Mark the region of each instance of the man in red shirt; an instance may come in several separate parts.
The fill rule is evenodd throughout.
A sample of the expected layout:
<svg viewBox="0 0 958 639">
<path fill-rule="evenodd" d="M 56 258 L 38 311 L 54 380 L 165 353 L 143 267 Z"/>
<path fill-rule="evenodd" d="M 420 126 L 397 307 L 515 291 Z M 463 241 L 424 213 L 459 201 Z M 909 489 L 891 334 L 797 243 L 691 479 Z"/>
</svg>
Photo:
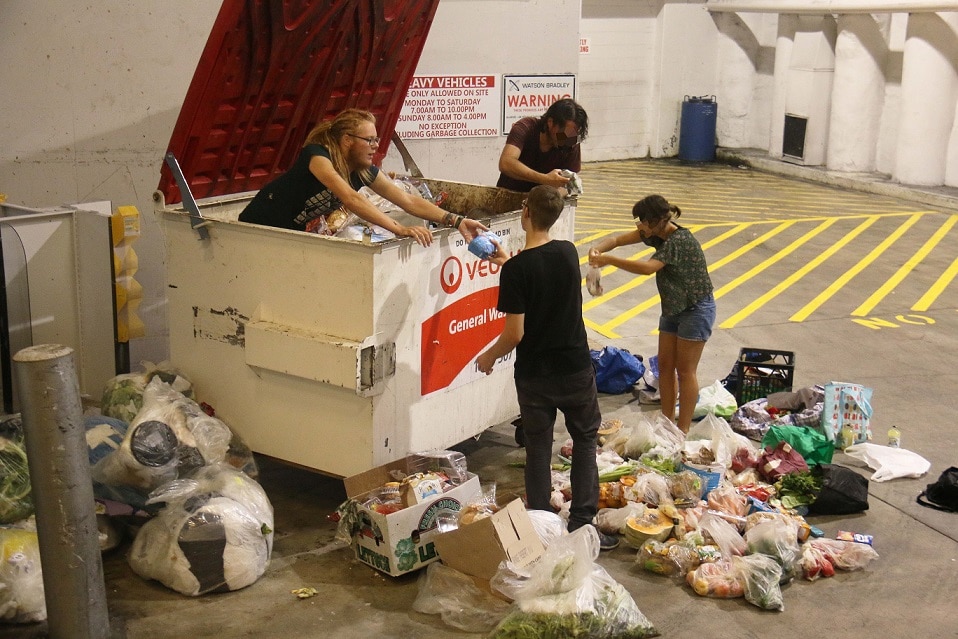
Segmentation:
<svg viewBox="0 0 958 639">
<path fill-rule="evenodd" d="M 588 130 L 588 116 L 583 107 L 570 98 L 563 98 L 553 103 L 541 117 L 524 117 L 513 124 L 499 159 L 500 176 L 496 185 L 513 191 L 528 192 L 539 183 L 564 189 L 570 178 L 561 174 L 564 169 L 577 174 L 581 167 L 580 142 L 586 138 Z"/>
</svg>

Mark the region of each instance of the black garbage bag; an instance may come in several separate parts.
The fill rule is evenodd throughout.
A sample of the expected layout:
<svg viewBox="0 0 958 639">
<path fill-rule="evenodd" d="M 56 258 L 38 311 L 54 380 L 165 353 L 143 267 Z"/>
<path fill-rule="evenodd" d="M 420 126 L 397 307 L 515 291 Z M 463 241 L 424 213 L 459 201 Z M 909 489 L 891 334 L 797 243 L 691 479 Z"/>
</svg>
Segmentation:
<svg viewBox="0 0 958 639">
<path fill-rule="evenodd" d="M 812 472 L 821 478 L 822 488 L 815 500 L 809 507 L 809 513 L 816 515 L 839 515 L 857 513 L 868 509 L 868 480 L 853 470 L 839 465 L 831 464 L 820 464 L 812 468 Z"/>
</svg>

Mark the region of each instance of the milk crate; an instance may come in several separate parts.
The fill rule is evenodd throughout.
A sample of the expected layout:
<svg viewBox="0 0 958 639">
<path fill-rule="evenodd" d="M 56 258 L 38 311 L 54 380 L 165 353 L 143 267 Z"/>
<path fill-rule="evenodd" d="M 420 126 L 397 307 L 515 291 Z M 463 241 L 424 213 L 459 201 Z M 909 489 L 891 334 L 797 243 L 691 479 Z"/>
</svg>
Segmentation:
<svg viewBox="0 0 958 639">
<path fill-rule="evenodd" d="M 763 398 L 773 393 L 792 390 L 795 359 L 795 354 L 790 351 L 773 350 L 754 348 L 742 348 L 736 366 L 737 389 L 735 393 L 738 406 L 758 398 Z"/>
</svg>

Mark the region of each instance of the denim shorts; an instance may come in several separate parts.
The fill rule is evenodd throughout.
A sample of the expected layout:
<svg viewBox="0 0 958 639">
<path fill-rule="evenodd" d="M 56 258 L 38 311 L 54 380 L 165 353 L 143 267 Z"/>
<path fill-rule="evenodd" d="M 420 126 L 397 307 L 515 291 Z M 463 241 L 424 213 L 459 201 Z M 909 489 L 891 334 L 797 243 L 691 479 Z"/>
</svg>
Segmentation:
<svg viewBox="0 0 958 639">
<path fill-rule="evenodd" d="M 707 341 L 711 334 L 716 315 L 716 304 L 711 293 L 708 297 L 694 304 L 680 313 L 671 316 L 661 315 L 659 323 L 659 332 L 675 334 L 680 338 L 692 341 Z"/>
</svg>

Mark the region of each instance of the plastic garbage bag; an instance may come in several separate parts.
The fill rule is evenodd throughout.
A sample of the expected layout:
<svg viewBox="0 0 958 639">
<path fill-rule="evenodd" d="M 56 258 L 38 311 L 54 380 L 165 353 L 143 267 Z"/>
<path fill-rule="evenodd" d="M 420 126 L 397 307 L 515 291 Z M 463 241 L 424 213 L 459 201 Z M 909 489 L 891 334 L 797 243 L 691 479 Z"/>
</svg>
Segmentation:
<svg viewBox="0 0 958 639">
<path fill-rule="evenodd" d="M 905 449 L 889 447 L 867 443 L 853 445 L 845 449 L 845 454 L 864 462 L 875 471 L 870 480 L 880 482 L 902 477 L 920 477 L 927 473 L 931 466 L 930 462 L 916 453 Z"/>
<path fill-rule="evenodd" d="M 493 588 L 514 600 L 515 606 L 489 636 L 499 639 L 530 637 L 600 637 L 626 636 L 638 638 L 658 636 L 658 631 L 638 608 L 628 591 L 595 562 L 599 552 L 599 542 L 596 530 L 591 526 L 584 526 L 554 541 L 539 560 L 529 568 L 527 575 L 518 575 L 501 567 L 490 583 Z"/>
<path fill-rule="evenodd" d="M 5 524 L 13 523 L 29 517 L 34 511 L 31 494 L 31 482 L 20 414 L 5 418 L 1 429 L 0 442 L 0 523 Z"/>
<path fill-rule="evenodd" d="M 101 399 L 100 410 L 102 414 L 128 423 L 132 421 L 143 405 L 143 395 L 148 384 L 155 378 L 167 383 L 175 390 L 190 398 L 193 398 L 192 382 L 168 362 L 156 364 L 149 362 L 140 362 L 144 369 L 142 372 L 117 375 L 106 382 Z"/>
<path fill-rule="evenodd" d="M 37 536 L 34 530 L 15 528 L 0 528 L 0 620 L 12 623 L 30 623 L 47 619 L 40 555 Z"/>
<path fill-rule="evenodd" d="M 727 390 L 720 381 L 716 381 L 712 384 L 700 389 L 698 399 L 693 414 L 693 419 L 698 419 L 708 415 L 714 415 L 725 418 L 731 417 L 738 408 L 734 395 Z"/>
<path fill-rule="evenodd" d="M 482 590 L 477 586 L 471 577 L 439 562 L 435 562 L 428 565 L 418 579 L 418 594 L 412 605 L 413 609 L 424 614 L 438 614 L 446 625 L 471 633 L 487 633 L 497 626 L 511 608 L 509 603 Z"/>
<path fill-rule="evenodd" d="M 601 283 L 601 272 L 600 268 L 591 265 L 588 269 L 586 277 L 587 289 L 591 296 L 595 297 L 603 295 L 604 289 Z"/>
<path fill-rule="evenodd" d="M 253 583 L 265 572 L 271 554 L 273 535 L 273 509 L 265 493 L 258 483 L 224 463 L 199 468 L 191 478 L 173 480 L 151 493 L 150 502 L 165 502 L 166 506 L 157 516 L 144 524 L 134 540 L 129 557 L 130 567 L 140 576 L 158 581 L 180 593 L 193 596 L 207 593 L 237 590 Z"/>
<path fill-rule="evenodd" d="M 148 491 L 204 465 L 219 462 L 226 458 L 232 436 L 230 429 L 220 420 L 205 413 L 197 403 L 157 377 L 147 385 L 143 395 L 143 406 L 130 424 L 119 448 L 99 461 L 91 471 L 93 479 L 104 484 L 116 486 L 126 485 Z"/>
</svg>

